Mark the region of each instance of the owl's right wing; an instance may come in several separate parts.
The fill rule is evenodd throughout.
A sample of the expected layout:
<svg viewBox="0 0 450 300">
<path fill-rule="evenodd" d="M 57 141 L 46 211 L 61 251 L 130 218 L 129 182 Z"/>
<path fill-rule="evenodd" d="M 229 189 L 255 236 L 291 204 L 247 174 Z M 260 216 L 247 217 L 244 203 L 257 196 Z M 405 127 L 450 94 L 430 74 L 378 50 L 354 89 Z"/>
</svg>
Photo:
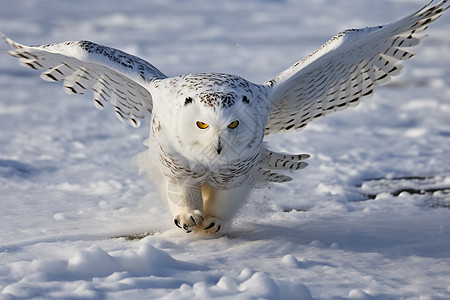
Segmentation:
<svg viewBox="0 0 450 300">
<path fill-rule="evenodd" d="M 83 94 L 86 90 L 91 89 L 94 95 L 94 105 L 99 109 L 103 109 L 104 103 L 108 102 L 112 104 L 119 120 L 128 122 L 136 128 L 140 125 L 139 118 L 144 118 L 147 113 L 151 113 L 153 105 L 151 95 L 146 86 L 151 80 L 167 78 L 162 72 L 146 61 L 117 49 L 111 48 L 86 41 L 69 42 L 39 46 L 28 46 L 22 45 L 10 39 L 0 32 L 0 34 L 13 49 L 6 52 L 12 56 L 19 59 L 21 65 L 42 71 L 41 78 L 47 81 L 63 81 L 63 88 L 69 94 Z"/>
</svg>

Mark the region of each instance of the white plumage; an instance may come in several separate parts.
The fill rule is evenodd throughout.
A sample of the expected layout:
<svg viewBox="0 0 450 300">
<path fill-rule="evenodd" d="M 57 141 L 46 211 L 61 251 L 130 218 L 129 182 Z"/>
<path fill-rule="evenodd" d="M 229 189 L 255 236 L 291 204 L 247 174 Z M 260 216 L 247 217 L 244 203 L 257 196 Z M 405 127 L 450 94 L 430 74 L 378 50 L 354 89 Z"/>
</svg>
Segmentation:
<svg viewBox="0 0 450 300">
<path fill-rule="evenodd" d="M 444 0 L 432 6 L 432 1 L 415 13 L 392 24 L 343 31 L 331 39 L 312 54 L 263 84 L 255 84 L 237 76 L 219 73 L 201 73 L 168 77 L 148 62 L 119 50 L 84 41 L 30 47 L 19 44 L 1 34 L 13 50 L 7 51 L 10 55 L 19 59 L 22 65 L 43 71 L 40 77 L 49 81 L 63 81 L 64 90 L 71 94 L 82 94 L 87 90 L 93 90 L 95 107 L 102 109 L 107 102 L 112 104 L 119 119 L 138 128 L 140 119 L 151 113 L 150 137 L 146 142 L 148 150 L 136 156 L 134 161 L 159 188 L 163 199 L 168 203 L 176 225 L 187 232 L 196 231 L 214 233 L 220 230 L 224 222 L 229 221 L 244 202 L 252 188 L 271 182 L 285 182 L 292 179 L 279 171 L 302 169 L 308 165 L 303 161 L 310 155 L 294 155 L 277 153 L 267 149 L 263 141 L 266 135 L 303 128 L 309 122 L 333 112 L 358 104 L 361 98 L 373 94 L 375 86 L 385 84 L 402 70 L 400 62 L 413 56 L 410 49 L 422 40 L 418 33 L 424 30 L 449 7 Z"/>
</svg>

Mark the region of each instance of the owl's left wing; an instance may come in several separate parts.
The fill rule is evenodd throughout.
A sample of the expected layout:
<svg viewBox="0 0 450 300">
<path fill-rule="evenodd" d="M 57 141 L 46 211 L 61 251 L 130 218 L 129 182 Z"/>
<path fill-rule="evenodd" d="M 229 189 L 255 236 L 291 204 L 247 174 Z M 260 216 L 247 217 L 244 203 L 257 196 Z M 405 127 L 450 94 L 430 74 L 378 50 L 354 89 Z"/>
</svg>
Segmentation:
<svg viewBox="0 0 450 300">
<path fill-rule="evenodd" d="M 449 6 L 445 5 L 448 0 L 444 0 L 435 5 L 430 7 L 431 1 L 420 10 L 407 17 L 388 25 L 358 29 L 347 30 L 338 34 L 313 53 L 265 83 L 269 87 L 271 98 L 271 108 L 265 134 L 288 131 L 302 128 L 311 121 L 336 111 L 358 104 L 361 97 L 370 96 L 373 92 L 375 86 L 388 83 L 391 77 L 399 74 L 402 68 L 399 62 L 410 58 L 415 54 L 410 51 L 411 47 L 416 46 L 422 38 L 416 34 L 426 29 L 429 24 L 439 18 Z"/>
<path fill-rule="evenodd" d="M 82 94 L 87 90 L 92 89 L 94 96 L 94 106 L 102 110 L 106 101 L 113 105 L 116 115 L 121 121 L 127 121 L 133 126 L 137 128 L 140 124 L 139 118 L 144 118 L 151 111 L 153 106 L 151 94 L 146 87 L 150 80 L 167 78 L 162 72 L 146 61 L 117 49 L 112 48 L 85 41 L 69 42 L 39 46 L 28 46 L 22 45 L 10 39 L 0 32 L 0 34 L 13 49 L 6 52 L 18 59 L 23 66 L 42 71 L 41 78 L 47 81 L 63 81 L 63 88 L 69 94 Z"/>
</svg>

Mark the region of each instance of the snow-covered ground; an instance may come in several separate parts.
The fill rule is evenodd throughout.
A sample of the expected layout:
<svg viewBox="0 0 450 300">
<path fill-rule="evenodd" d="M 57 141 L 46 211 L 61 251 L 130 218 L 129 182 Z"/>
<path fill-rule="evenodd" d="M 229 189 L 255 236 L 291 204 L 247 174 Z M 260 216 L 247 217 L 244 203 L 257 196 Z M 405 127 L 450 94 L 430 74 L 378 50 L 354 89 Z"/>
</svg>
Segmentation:
<svg viewBox="0 0 450 300">
<path fill-rule="evenodd" d="M 271 149 L 312 154 L 309 167 L 295 174 L 292 182 L 255 191 L 226 236 L 206 238 L 187 234 L 175 228 L 155 189 L 129 163 L 132 156 L 146 148 L 142 143 L 148 132 L 148 118 L 138 130 L 120 123 L 110 110 L 101 112 L 92 107 L 90 96 L 67 96 L 59 85 L 42 81 L 35 72 L 18 66 L 16 59 L 0 54 L 0 288 L 2 299 L 30 298 L 187 299 L 229 298 L 238 299 L 390 299 L 407 298 L 444 299 L 450 296 L 450 18 L 448 13 L 428 29 L 429 36 L 417 50 L 418 56 L 405 64 L 405 70 L 391 85 L 378 88 L 373 98 L 363 100 L 359 106 L 312 123 L 300 132 L 270 137 Z M 236 74 L 258 83 L 267 80 L 312 51 L 340 30 L 387 23 L 407 15 L 425 4 L 426 0 L 339 0 L 182 1 L 176 0 L 140 1 L 0 0 L 0 30 L 23 44 L 37 44 L 85 39 L 125 50 L 148 60 L 169 75 L 203 71 L 215 71 Z M 0 51 L 8 47 L 0 42 Z"/>
</svg>

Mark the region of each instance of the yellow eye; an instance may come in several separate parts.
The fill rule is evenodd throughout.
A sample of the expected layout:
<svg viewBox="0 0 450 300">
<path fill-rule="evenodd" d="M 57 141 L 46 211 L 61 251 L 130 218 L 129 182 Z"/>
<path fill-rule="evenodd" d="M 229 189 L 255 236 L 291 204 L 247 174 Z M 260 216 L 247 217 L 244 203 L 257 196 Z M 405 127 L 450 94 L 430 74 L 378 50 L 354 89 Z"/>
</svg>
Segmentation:
<svg viewBox="0 0 450 300">
<path fill-rule="evenodd" d="M 199 121 L 196 122 L 197 127 L 201 129 L 205 129 L 209 127 L 209 125 L 203 122 Z"/>
<path fill-rule="evenodd" d="M 232 122 L 228 125 L 228 128 L 234 129 L 235 128 L 239 125 L 239 121 L 237 120 L 236 120 Z"/>
</svg>

